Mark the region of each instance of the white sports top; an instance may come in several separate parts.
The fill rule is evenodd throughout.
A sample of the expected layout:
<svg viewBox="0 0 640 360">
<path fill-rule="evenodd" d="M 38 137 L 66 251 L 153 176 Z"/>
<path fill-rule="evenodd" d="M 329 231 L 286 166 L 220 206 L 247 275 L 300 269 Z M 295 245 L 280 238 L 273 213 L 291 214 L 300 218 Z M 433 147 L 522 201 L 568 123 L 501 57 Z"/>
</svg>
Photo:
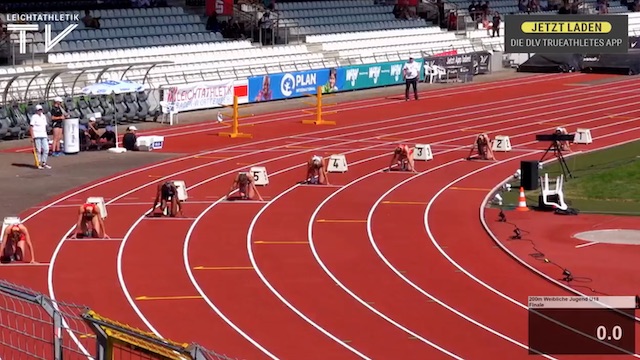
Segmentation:
<svg viewBox="0 0 640 360">
<path fill-rule="evenodd" d="M 314 155 L 312 158 L 312 162 L 318 162 L 322 161 L 322 157 L 318 156 L 319 155 Z"/>
</svg>

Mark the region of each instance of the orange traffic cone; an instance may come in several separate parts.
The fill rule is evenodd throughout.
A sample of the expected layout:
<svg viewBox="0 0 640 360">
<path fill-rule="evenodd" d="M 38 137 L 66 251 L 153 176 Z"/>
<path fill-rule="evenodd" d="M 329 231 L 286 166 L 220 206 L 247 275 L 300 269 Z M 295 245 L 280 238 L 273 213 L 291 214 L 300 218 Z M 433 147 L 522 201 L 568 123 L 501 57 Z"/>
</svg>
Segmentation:
<svg viewBox="0 0 640 360">
<path fill-rule="evenodd" d="M 518 211 L 529 211 L 529 208 L 527 207 L 525 194 L 524 192 L 524 188 L 522 187 L 520 187 L 520 191 L 518 205 L 516 209 Z"/>
</svg>

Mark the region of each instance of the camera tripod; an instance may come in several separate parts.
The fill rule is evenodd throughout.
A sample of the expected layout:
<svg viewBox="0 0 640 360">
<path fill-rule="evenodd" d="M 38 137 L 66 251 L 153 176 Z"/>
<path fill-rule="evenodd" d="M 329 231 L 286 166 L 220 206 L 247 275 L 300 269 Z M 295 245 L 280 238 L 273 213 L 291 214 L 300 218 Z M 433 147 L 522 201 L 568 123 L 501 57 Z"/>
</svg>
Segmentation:
<svg viewBox="0 0 640 360">
<path fill-rule="evenodd" d="M 568 166 L 562 152 L 562 148 L 560 142 L 556 140 L 554 140 L 544 153 L 539 162 L 543 162 L 543 161 L 549 152 L 553 151 L 553 154 L 557 159 L 560 165 L 565 179 L 573 178 L 571 171 Z"/>
</svg>

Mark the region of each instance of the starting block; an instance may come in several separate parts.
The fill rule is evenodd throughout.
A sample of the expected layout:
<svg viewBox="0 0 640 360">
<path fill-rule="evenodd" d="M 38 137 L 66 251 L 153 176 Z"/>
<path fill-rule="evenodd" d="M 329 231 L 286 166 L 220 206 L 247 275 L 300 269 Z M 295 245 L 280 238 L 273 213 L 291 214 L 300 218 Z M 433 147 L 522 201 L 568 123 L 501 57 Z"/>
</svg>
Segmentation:
<svg viewBox="0 0 640 360">
<path fill-rule="evenodd" d="M 416 144 L 413 153 L 413 159 L 416 160 L 424 161 L 428 161 L 433 159 L 433 153 L 432 153 L 430 145 L 426 144 Z"/>
<path fill-rule="evenodd" d="M 103 197 L 88 197 L 86 201 L 87 204 L 93 204 L 97 205 L 100 210 L 101 215 L 102 219 L 106 219 L 108 214 L 107 212 L 106 205 L 105 201 Z"/>
<path fill-rule="evenodd" d="M 4 234 L 8 226 L 16 225 L 21 223 L 21 219 L 18 217 L 5 217 L 2 226 L 2 231 L 1 233 L 2 241 L 4 241 Z"/>
<path fill-rule="evenodd" d="M 508 152 L 512 150 L 512 148 L 509 137 L 507 136 L 497 135 L 492 143 L 492 151 Z"/>
<path fill-rule="evenodd" d="M 267 171 L 265 167 L 251 167 L 250 171 L 251 175 L 253 178 L 254 184 L 258 186 L 265 186 L 269 184 L 268 176 Z"/>
<path fill-rule="evenodd" d="M 591 144 L 593 141 L 590 131 L 590 129 L 582 128 L 578 128 L 576 131 L 574 139 L 574 143 L 577 144 Z"/>
<path fill-rule="evenodd" d="M 159 150 L 163 148 L 164 142 L 164 136 L 141 136 L 136 139 L 136 144 L 140 151 L 146 151 Z"/>
<path fill-rule="evenodd" d="M 346 156 L 342 154 L 334 154 L 329 157 L 328 167 L 327 172 L 332 173 L 342 173 L 347 172 L 348 168 L 347 159 L 346 161 Z"/>
<path fill-rule="evenodd" d="M 188 198 L 186 183 L 184 181 L 178 180 L 173 181 L 173 182 L 176 187 L 177 191 L 177 197 L 178 201 L 186 201 Z"/>
</svg>

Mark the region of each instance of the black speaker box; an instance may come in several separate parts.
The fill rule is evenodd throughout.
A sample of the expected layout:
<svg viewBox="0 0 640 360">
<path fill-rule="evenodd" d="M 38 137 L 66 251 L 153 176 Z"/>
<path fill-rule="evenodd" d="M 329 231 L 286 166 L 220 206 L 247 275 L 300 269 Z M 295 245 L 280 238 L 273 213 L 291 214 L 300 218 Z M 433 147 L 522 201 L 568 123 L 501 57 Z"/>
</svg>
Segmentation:
<svg viewBox="0 0 640 360">
<path fill-rule="evenodd" d="M 539 167 L 539 161 L 521 161 L 521 187 L 528 191 L 538 189 Z"/>
</svg>

